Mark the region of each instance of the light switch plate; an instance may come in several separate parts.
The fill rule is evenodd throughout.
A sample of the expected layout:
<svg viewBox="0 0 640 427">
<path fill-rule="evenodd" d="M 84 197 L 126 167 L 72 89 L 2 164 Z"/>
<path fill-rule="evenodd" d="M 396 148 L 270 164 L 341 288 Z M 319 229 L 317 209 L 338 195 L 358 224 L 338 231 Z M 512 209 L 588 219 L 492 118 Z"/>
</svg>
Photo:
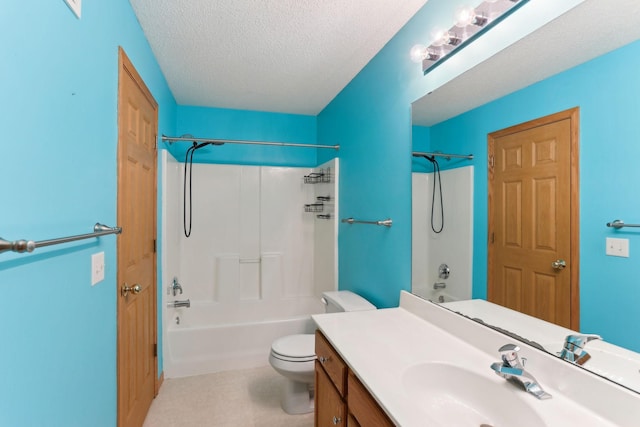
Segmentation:
<svg viewBox="0 0 640 427">
<path fill-rule="evenodd" d="M 91 265 L 92 273 L 92 278 L 91 282 L 92 286 L 93 286 L 105 279 L 104 278 L 105 272 L 104 252 L 100 252 L 92 255 L 92 261 Z"/>
<path fill-rule="evenodd" d="M 65 2 L 77 17 L 79 20 L 81 17 L 81 1 L 83 0 L 64 0 Z"/>
<path fill-rule="evenodd" d="M 606 255 L 612 256 L 623 257 L 629 257 L 629 239 L 615 238 L 606 238 Z"/>
</svg>

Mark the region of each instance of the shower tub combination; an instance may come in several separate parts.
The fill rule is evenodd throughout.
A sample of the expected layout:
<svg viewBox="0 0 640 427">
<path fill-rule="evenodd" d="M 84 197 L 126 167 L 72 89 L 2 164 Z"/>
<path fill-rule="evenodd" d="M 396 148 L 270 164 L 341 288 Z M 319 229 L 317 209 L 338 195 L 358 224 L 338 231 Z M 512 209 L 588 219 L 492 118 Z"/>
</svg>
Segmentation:
<svg viewBox="0 0 640 427">
<path fill-rule="evenodd" d="M 164 288 L 162 310 L 163 332 L 163 370 L 167 378 L 186 376 L 267 365 L 271 344 L 277 338 L 289 334 L 312 333 L 314 328 L 309 315 L 325 311 L 320 299 L 322 292 L 336 290 L 337 266 L 336 252 L 337 232 L 337 159 L 315 169 L 227 165 L 193 164 L 192 197 L 192 231 L 188 239 L 183 232 L 183 165 L 163 152 L 163 244 L 162 259 Z M 331 182 L 305 184 L 304 176 L 320 172 L 331 170 Z M 324 218 L 305 211 L 305 204 L 314 203 L 319 197 L 324 203 Z M 171 284 L 174 276 L 178 276 L 182 292 L 174 295 Z M 173 301 L 189 299 L 191 307 L 171 307 Z"/>
<path fill-rule="evenodd" d="M 433 193 L 435 177 L 433 173 L 412 173 L 412 293 L 429 300 L 440 303 L 471 299 L 472 293 L 473 203 L 473 165 L 459 168 L 442 171 L 440 175 L 440 182 L 442 190 L 441 200 L 437 185 L 435 197 Z M 447 272 L 443 275 L 442 266 L 447 266 Z M 442 210 L 439 208 L 442 199 Z"/>
</svg>

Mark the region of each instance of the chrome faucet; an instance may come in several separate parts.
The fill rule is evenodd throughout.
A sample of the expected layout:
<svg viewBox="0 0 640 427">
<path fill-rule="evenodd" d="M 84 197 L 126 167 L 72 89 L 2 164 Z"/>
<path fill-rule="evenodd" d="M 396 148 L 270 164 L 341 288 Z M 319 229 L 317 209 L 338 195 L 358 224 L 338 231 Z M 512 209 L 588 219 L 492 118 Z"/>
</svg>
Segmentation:
<svg viewBox="0 0 640 427">
<path fill-rule="evenodd" d="M 445 289 L 446 287 L 446 283 L 444 282 L 435 282 L 433 286 L 433 289 L 436 290 L 441 289 Z"/>
<path fill-rule="evenodd" d="M 181 295 L 183 292 L 182 286 L 179 284 L 178 279 L 177 277 L 174 277 L 172 283 L 172 285 L 171 289 L 174 297 L 175 295 L 176 297 L 178 290 Z"/>
<path fill-rule="evenodd" d="M 174 308 L 182 308 L 180 307 L 190 308 L 190 300 L 188 299 L 186 300 L 179 300 L 171 301 L 167 302 L 167 307 Z"/>
<path fill-rule="evenodd" d="M 521 359 L 518 353 L 520 349 L 517 345 L 511 344 L 506 344 L 499 349 L 501 356 L 502 362 L 493 363 L 491 367 L 497 374 L 509 381 L 514 382 L 522 386 L 528 393 L 532 394 L 539 399 L 548 399 L 552 397 L 549 393 L 545 392 L 534 377 L 530 373 L 524 369 L 524 364 L 527 359 Z"/>
<path fill-rule="evenodd" d="M 591 357 L 588 352 L 584 351 L 584 346 L 590 341 L 597 339 L 602 339 L 599 335 L 593 334 L 571 334 L 566 337 L 562 351 L 559 354 L 560 358 L 578 365 L 582 365 L 588 361 Z"/>
</svg>

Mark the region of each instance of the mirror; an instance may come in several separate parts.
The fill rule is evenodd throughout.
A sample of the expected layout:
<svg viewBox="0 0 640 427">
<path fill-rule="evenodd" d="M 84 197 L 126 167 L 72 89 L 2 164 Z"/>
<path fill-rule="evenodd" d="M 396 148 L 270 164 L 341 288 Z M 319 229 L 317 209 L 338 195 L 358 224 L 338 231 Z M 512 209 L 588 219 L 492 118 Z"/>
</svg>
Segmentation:
<svg viewBox="0 0 640 427">
<path fill-rule="evenodd" d="M 606 227 L 606 223 L 618 219 L 640 224 L 640 206 L 635 196 L 640 176 L 636 161 L 640 154 L 636 128 L 640 80 L 630 71 L 640 68 L 640 29 L 632 22 L 640 11 L 640 7 L 631 0 L 616 5 L 616 10 L 607 10 L 605 2 L 587 1 L 559 18 L 413 103 L 413 151 L 475 155 L 472 161 L 440 158 L 444 213 L 440 216 L 439 187 L 430 161 L 418 157 L 413 159 L 414 189 L 421 188 L 422 199 L 413 201 L 414 215 L 422 215 L 423 225 L 413 227 L 413 289 L 416 294 L 437 301 L 441 299 L 446 307 L 526 340 L 536 341 L 549 353 L 557 355 L 571 330 L 542 324 L 537 320 L 486 302 L 487 294 L 487 134 L 574 107 L 580 107 L 579 158 L 580 333 L 599 334 L 603 339 L 590 341 L 583 346 L 592 358 L 581 365 L 640 393 L 640 309 L 640 289 L 635 282 L 640 270 L 633 257 L 640 240 L 640 229 L 626 228 L 618 230 Z M 621 238 L 630 248 L 630 258 L 605 255 L 606 238 Z M 469 191 L 457 188 L 458 181 L 447 174 L 464 173 L 463 169 L 472 169 L 460 182 L 472 182 Z M 436 231 L 444 218 L 444 233 L 435 233 L 431 228 L 432 203 Z M 421 252 L 414 244 L 422 238 L 433 249 Z M 450 277 L 439 279 L 441 263 L 448 264 Z M 465 210 L 470 210 L 471 230 L 462 230 L 470 219 L 457 217 Z M 452 237 L 444 234 L 448 230 L 463 233 Z"/>
</svg>

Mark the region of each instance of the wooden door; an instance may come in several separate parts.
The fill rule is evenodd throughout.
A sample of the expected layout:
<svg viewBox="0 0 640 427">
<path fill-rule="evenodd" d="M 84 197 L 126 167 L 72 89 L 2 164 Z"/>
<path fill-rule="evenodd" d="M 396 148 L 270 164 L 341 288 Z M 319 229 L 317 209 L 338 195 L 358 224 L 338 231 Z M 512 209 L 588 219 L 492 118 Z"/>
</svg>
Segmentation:
<svg viewBox="0 0 640 427">
<path fill-rule="evenodd" d="M 117 291 L 118 331 L 117 369 L 118 381 L 118 426 L 123 427 L 138 427 L 142 425 L 156 390 L 157 373 L 156 342 L 156 258 L 155 249 L 156 227 L 156 189 L 157 159 L 156 144 L 158 108 L 154 99 L 122 49 L 119 51 L 118 133 L 118 186 L 117 215 L 123 231 L 118 240 L 118 287 Z M 125 286 L 133 289 L 128 292 L 122 292 Z"/>
<path fill-rule="evenodd" d="M 489 134 L 489 200 L 488 297 L 490 301 L 568 328 L 579 330 L 578 253 L 578 109 L 576 108 Z"/>
</svg>

